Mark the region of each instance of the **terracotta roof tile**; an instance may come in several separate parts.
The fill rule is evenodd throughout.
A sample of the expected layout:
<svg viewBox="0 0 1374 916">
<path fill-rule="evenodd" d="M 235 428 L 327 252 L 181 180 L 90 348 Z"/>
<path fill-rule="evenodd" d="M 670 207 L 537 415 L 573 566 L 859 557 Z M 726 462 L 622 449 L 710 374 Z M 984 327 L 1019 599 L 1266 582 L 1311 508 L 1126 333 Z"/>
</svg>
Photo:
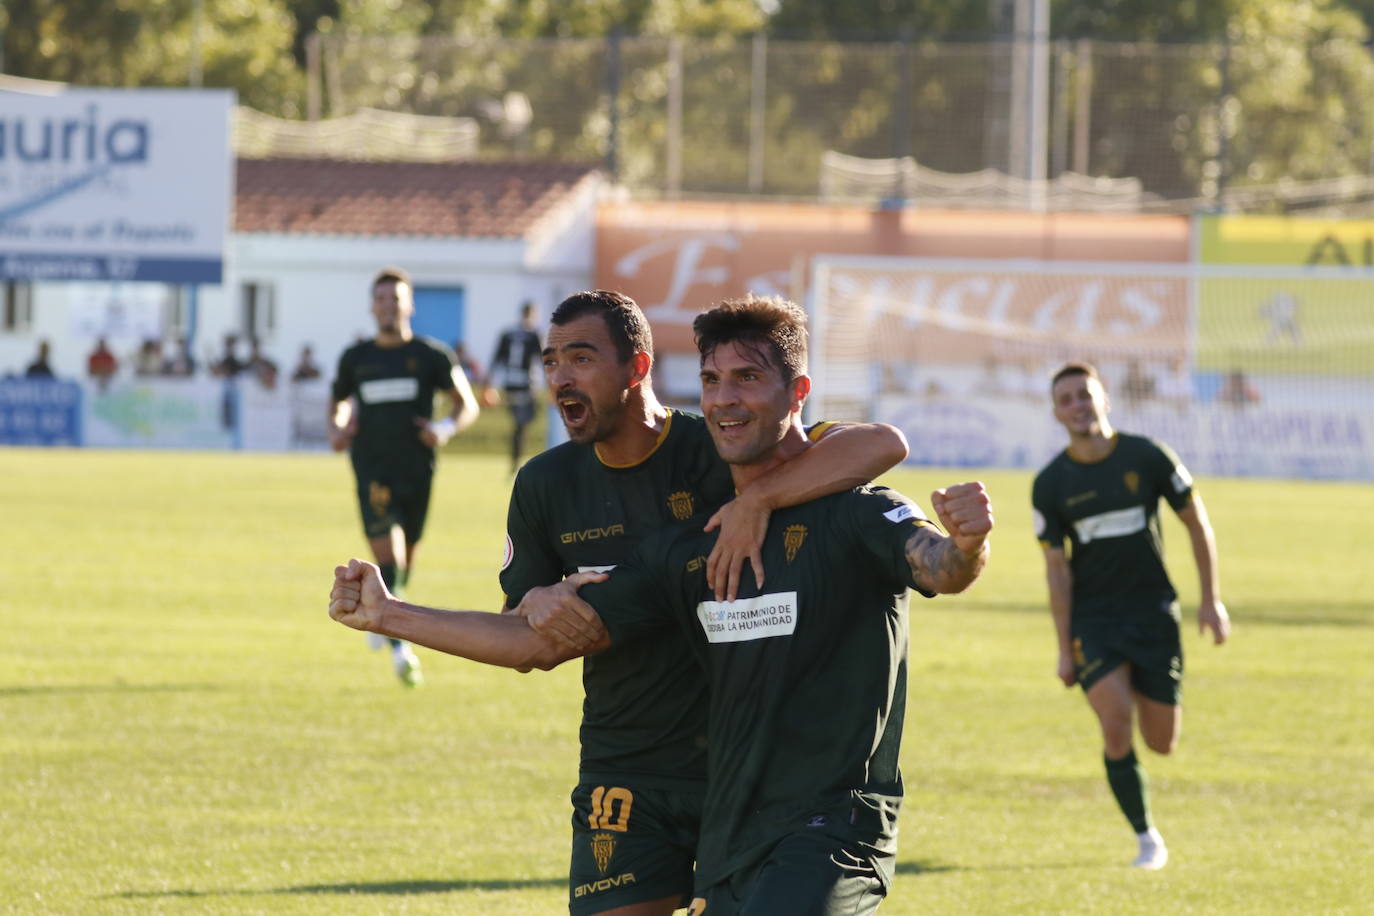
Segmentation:
<svg viewBox="0 0 1374 916">
<path fill-rule="evenodd" d="M 240 232 L 451 237 L 519 237 L 596 172 L 593 166 L 562 163 L 522 162 L 466 162 L 444 163 L 368 162 L 321 159 L 238 159 L 234 227 Z"/>
</svg>

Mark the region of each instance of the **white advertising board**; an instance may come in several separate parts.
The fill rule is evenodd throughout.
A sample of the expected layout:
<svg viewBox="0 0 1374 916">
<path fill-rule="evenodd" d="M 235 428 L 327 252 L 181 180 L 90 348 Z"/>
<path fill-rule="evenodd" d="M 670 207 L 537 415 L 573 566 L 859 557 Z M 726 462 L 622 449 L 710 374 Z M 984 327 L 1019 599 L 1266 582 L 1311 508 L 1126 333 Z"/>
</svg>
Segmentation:
<svg viewBox="0 0 1374 916">
<path fill-rule="evenodd" d="M 233 189 L 233 160 L 229 125 L 235 95 L 227 90 L 62 89 L 51 92 L 0 91 L 0 279 L 36 281 L 148 281 L 183 284 L 221 282 Z"/>
</svg>

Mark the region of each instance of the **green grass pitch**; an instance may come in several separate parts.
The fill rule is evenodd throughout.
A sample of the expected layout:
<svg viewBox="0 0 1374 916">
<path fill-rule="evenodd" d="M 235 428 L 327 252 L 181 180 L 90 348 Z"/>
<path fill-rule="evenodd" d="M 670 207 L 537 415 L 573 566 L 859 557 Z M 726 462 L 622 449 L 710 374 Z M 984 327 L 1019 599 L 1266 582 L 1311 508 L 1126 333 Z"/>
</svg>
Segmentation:
<svg viewBox="0 0 1374 916">
<path fill-rule="evenodd" d="M 407 693 L 361 636 L 330 621 L 324 608 L 333 565 L 364 550 L 344 457 L 0 449 L 0 854 L 0 913 L 414 913 L 555 914 L 564 911 L 568 792 L 574 780 L 580 690 L 577 665 L 529 675 L 484 668 L 421 649 L 428 685 Z M 1096 726 L 1079 693 L 1058 686 L 1039 553 L 1029 530 L 1028 474 L 987 472 L 999 522 L 989 571 L 968 595 L 914 602 L 899 875 L 882 913 L 1367 913 L 1374 858 L 1374 486 L 1210 479 L 1202 483 L 1220 540 L 1224 594 L 1236 624 L 1233 643 L 1219 651 L 1197 637 L 1192 615 L 1196 584 L 1181 525 L 1166 525 L 1174 576 L 1188 601 L 1186 712 L 1181 750 L 1170 760 L 1143 753 L 1172 862 L 1159 874 L 1129 870 L 1135 842 L 1104 786 Z M 411 596 L 421 602 L 495 610 L 509 476 L 501 456 L 445 455 Z M 901 471 L 888 480 L 925 503 L 932 487 L 971 476 L 966 471 Z"/>
</svg>

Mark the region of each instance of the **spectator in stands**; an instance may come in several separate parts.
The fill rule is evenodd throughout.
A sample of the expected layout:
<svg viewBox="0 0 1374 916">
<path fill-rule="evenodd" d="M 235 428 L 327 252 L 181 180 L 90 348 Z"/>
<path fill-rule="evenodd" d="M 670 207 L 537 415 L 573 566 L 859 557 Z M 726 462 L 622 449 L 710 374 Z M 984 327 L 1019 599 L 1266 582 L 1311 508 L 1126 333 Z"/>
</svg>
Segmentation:
<svg viewBox="0 0 1374 916">
<path fill-rule="evenodd" d="M 314 360 L 312 348 L 308 343 L 302 346 L 298 362 L 292 373 L 291 382 L 297 382 L 306 381 L 320 378 L 322 373 L 320 369 Z"/>
<path fill-rule="evenodd" d="M 88 374 L 97 384 L 101 390 L 107 387 L 111 379 L 118 372 L 118 360 L 109 348 L 105 337 L 100 337 L 97 341 L 95 348 L 88 356 Z"/>
<path fill-rule="evenodd" d="M 1299 316 L 1301 302 L 1292 292 L 1280 289 L 1275 292 L 1262 303 L 1257 310 L 1258 315 L 1269 323 L 1265 341 L 1265 346 L 1272 346 L 1284 341 L 1300 347 L 1303 342 Z"/>
<path fill-rule="evenodd" d="M 1223 403 L 1236 407 L 1245 407 L 1259 403 L 1261 397 L 1257 389 L 1249 381 L 1242 369 L 1234 368 L 1229 373 L 1221 388 L 1218 398 Z"/>
<path fill-rule="evenodd" d="M 224 336 L 224 352 L 218 359 L 213 359 L 210 364 L 210 372 L 217 377 L 232 379 L 248 368 L 248 364 L 238 358 L 236 351 L 238 338 L 236 334 L 230 333 Z"/>
<path fill-rule="evenodd" d="M 1183 357 L 1175 357 L 1170 360 L 1167 370 L 1158 378 L 1156 386 L 1156 395 L 1159 400 L 1174 407 L 1181 413 L 1187 410 L 1193 399 L 1192 378 Z"/>
<path fill-rule="evenodd" d="M 49 363 L 50 353 L 50 342 L 42 339 L 39 343 L 36 358 L 27 368 L 25 374 L 26 378 L 54 378 L 55 375 Z"/>
<path fill-rule="evenodd" d="M 254 336 L 250 340 L 250 352 L 247 367 L 257 382 L 266 389 L 274 389 L 277 382 L 279 371 L 276 363 L 261 352 L 260 341 Z"/>
<path fill-rule="evenodd" d="M 1129 407 L 1134 407 L 1144 402 L 1154 398 L 1156 390 L 1155 379 L 1142 368 L 1138 359 L 1133 358 L 1128 361 L 1127 371 L 1121 387 L 1122 394 Z"/>
<path fill-rule="evenodd" d="M 1001 397 L 1012 393 L 1012 388 L 1005 376 L 1003 364 L 996 354 L 990 353 L 984 357 L 982 364 L 982 370 L 974 386 L 973 393 L 982 396 Z"/>
<path fill-rule="evenodd" d="M 141 377 L 159 376 L 162 372 L 161 342 L 156 339 L 150 338 L 144 340 L 135 358 L 135 375 Z"/>
<path fill-rule="evenodd" d="M 187 378 L 192 377 L 195 372 L 195 362 L 192 356 L 188 339 L 180 336 L 174 343 L 172 352 L 162 361 L 161 374 L 166 377 Z"/>
</svg>

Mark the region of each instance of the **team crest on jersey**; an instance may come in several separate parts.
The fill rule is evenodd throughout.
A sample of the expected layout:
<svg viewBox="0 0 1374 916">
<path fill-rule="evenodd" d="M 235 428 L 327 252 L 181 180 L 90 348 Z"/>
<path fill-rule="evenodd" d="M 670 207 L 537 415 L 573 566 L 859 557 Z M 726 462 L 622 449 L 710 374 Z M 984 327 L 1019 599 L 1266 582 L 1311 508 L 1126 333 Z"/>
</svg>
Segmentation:
<svg viewBox="0 0 1374 916">
<path fill-rule="evenodd" d="M 685 491 L 679 491 L 671 494 L 668 498 L 669 507 L 674 517 L 679 520 L 686 520 L 692 516 L 694 508 L 694 502 L 692 493 Z"/>
<path fill-rule="evenodd" d="M 615 836 L 610 833 L 594 833 L 590 839 L 591 849 L 599 871 L 603 874 L 607 871 L 615 850 L 616 842 Z"/>
<path fill-rule="evenodd" d="M 807 535 L 807 528 L 803 525 L 797 524 L 786 527 L 784 534 L 784 544 L 786 561 L 790 565 L 795 558 Z"/>
<path fill-rule="evenodd" d="M 1132 494 L 1137 494 L 1140 482 L 1138 473 L 1131 471 L 1125 473 L 1123 478 L 1126 486 Z"/>
<path fill-rule="evenodd" d="M 504 558 L 501 568 L 503 571 L 508 568 L 512 561 L 514 552 L 513 543 L 511 537 L 507 533 L 505 540 Z"/>
<path fill-rule="evenodd" d="M 380 514 L 385 512 L 389 505 L 391 498 L 391 494 L 389 488 L 374 481 L 369 484 L 369 502 L 374 511 Z"/>
<path fill-rule="evenodd" d="M 414 372 L 417 370 L 418 366 L 417 360 L 413 357 L 406 358 L 405 364 L 407 372 Z"/>
</svg>

